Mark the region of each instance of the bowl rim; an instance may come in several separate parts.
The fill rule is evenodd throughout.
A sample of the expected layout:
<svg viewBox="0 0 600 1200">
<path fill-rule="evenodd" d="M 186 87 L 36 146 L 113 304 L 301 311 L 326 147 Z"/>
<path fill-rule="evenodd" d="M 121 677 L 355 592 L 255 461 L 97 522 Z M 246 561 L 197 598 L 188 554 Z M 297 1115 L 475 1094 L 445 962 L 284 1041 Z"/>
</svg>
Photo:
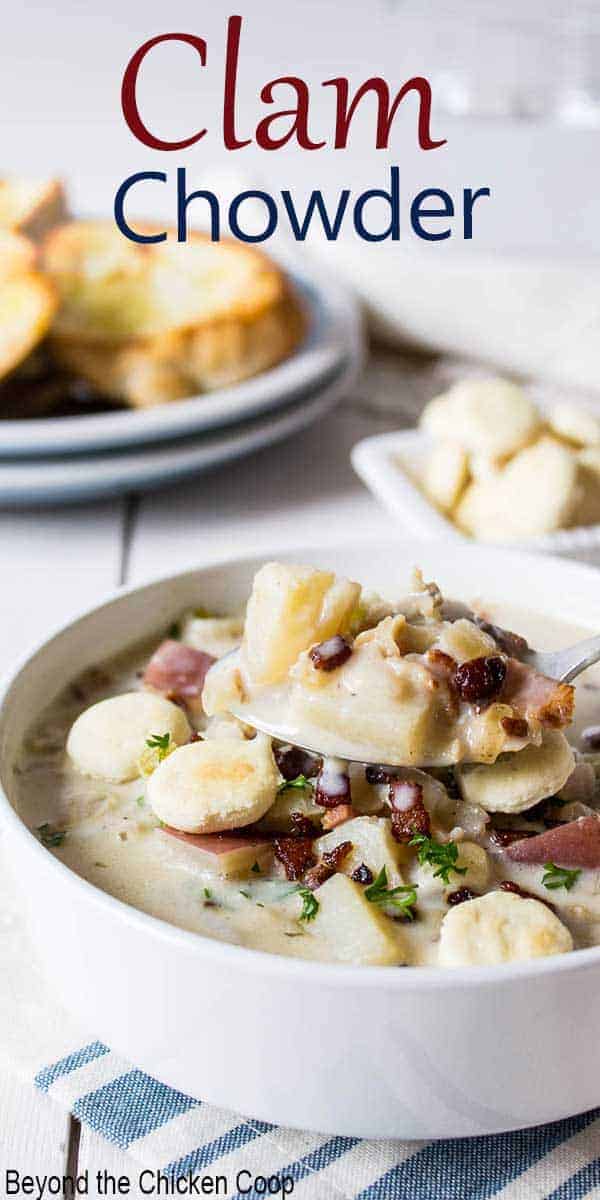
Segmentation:
<svg viewBox="0 0 600 1200">
<path fill-rule="evenodd" d="M 447 968 L 436 966 L 361 966 L 299 959 L 222 941 L 177 926 L 124 902 L 81 876 L 42 846 L 11 804 L 0 777 L 0 831 L 17 840 L 24 853 L 30 854 L 59 883 L 74 889 L 74 893 L 117 922 L 125 921 L 129 926 L 200 959 L 246 972 L 291 980 L 299 978 L 314 986 L 405 989 L 412 991 L 475 987 L 493 989 L 534 978 L 574 973 L 600 968 L 600 945 L 561 954 L 504 964 Z M 311 554 L 344 549 L 360 552 L 407 545 L 418 546 L 416 539 L 390 538 L 375 542 L 324 542 L 312 547 L 280 547 L 264 553 L 252 553 L 216 559 L 166 576 L 153 574 L 132 584 L 111 589 L 97 602 L 72 615 L 66 623 L 60 623 L 25 652 L 0 679 L 0 721 L 4 716 L 11 692 L 26 667 L 47 646 L 102 609 L 118 604 L 121 600 L 152 587 L 168 588 L 173 583 L 202 571 L 217 571 L 282 555 L 310 559 Z M 561 570 L 597 581 L 600 571 L 589 564 L 564 560 L 556 556 L 544 555 L 542 560 Z M 486 546 L 486 552 L 523 567 L 540 568 L 540 558 L 533 553 Z M 466 544 L 460 550 L 477 555 L 482 547 Z"/>
</svg>

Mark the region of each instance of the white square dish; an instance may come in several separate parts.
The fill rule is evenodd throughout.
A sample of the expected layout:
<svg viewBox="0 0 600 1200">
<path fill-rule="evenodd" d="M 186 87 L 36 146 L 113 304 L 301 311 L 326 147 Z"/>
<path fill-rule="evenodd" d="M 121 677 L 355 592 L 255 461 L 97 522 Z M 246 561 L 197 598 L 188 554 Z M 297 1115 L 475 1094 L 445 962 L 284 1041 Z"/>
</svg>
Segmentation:
<svg viewBox="0 0 600 1200">
<path fill-rule="evenodd" d="M 433 540 L 455 541 L 468 544 L 474 540 L 467 537 L 428 500 L 416 481 L 423 469 L 432 444 L 430 437 L 419 430 L 403 430 L 369 437 L 357 443 L 351 452 L 351 461 L 356 472 L 375 497 L 400 523 L 402 532 L 410 536 Z M 561 530 L 532 538 L 503 543 L 506 547 L 549 554 L 592 563 L 600 563 L 600 525 Z"/>
</svg>

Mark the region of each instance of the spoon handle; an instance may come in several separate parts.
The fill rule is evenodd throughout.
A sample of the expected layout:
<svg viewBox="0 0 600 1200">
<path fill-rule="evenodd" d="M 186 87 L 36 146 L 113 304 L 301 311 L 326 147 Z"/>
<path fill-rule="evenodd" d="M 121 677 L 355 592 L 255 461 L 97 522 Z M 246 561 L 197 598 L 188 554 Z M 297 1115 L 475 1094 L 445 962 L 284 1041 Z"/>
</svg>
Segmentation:
<svg viewBox="0 0 600 1200">
<path fill-rule="evenodd" d="M 600 661 L 600 634 L 569 647 L 553 652 L 538 652 L 532 651 L 524 658 L 527 664 L 556 680 L 566 683 L 570 682 L 589 667 Z"/>
</svg>

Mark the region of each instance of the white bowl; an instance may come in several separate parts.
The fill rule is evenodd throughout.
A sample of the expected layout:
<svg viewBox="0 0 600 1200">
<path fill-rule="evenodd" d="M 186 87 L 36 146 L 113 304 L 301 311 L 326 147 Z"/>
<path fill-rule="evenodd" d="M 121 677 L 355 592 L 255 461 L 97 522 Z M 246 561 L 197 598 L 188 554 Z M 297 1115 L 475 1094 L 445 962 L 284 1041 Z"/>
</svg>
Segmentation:
<svg viewBox="0 0 600 1200">
<path fill-rule="evenodd" d="M 0 692 L 1 814 L 16 879 L 40 958 L 60 999 L 93 1033 L 138 1066 L 187 1093 L 253 1117 L 325 1133 L 372 1137 L 433 1138 L 491 1133 L 557 1119 L 600 1103 L 600 947 L 496 968 L 365 968 L 302 962 L 217 942 L 176 928 L 133 909 L 78 877 L 43 848 L 11 807 L 14 784 L 13 765 L 24 735 L 40 710 L 75 674 L 147 633 L 159 633 L 182 610 L 201 603 L 209 608 L 239 607 L 260 559 L 251 559 L 199 569 L 120 594 L 64 628 L 30 656 Z M 326 565 L 390 594 L 400 587 L 407 570 L 417 562 L 451 594 L 469 600 L 475 593 L 489 601 L 519 600 L 551 617 L 562 616 L 566 597 L 570 622 L 600 628 L 600 577 L 593 569 L 558 560 L 467 546 L 388 542 L 383 544 L 300 551 L 278 557 Z"/>
<path fill-rule="evenodd" d="M 430 502 L 413 479 L 423 470 L 433 442 L 427 434 L 419 430 L 403 430 L 364 438 L 354 446 L 351 455 L 352 464 L 357 474 L 386 509 L 401 522 L 401 531 L 412 537 L 418 536 L 428 539 L 445 539 L 473 546 L 474 540 L 467 537 Z M 508 548 L 531 551 L 600 564 L 600 524 L 563 530 L 506 544 Z"/>
</svg>

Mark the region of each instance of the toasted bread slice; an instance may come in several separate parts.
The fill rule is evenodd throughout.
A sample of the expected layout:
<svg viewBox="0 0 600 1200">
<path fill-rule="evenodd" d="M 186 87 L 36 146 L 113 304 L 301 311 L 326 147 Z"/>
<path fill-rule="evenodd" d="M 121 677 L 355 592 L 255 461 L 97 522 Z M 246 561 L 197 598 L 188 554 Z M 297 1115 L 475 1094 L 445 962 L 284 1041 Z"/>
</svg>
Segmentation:
<svg viewBox="0 0 600 1200">
<path fill-rule="evenodd" d="M 50 326 L 57 307 L 56 294 L 50 282 L 36 272 L 32 271 L 0 279 L 0 379 L 5 377 L 22 363 L 46 334 Z"/>
<path fill-rule="evenodd" d="M 65 220 L 66 214 L 66 201 L 63 186 L 59 180 L 35 181 L 16 178 L 0 179 L 0 228 L 19 232 L 38 242 L 52 227 Z"/>
<path fill-rule="evenodd" d="M 53 355 L 58 364 L 83 378 L 105 395 L 117 400 L 125 400 L 133 407 L 150 407 L 235 384 L 273 366 L 293 353 L 302 336 L 304 326 L 301 311 L 295 299 L 290 296 L 273 310 L 268 310 L 251 321 L 221 320 L 194 329 L 168 334 L 161 338 L 133 340 L 116 344 L 89 343 L 53 335 L 50 342 Z"/>
<path fill-rule="evenodd" d="M 36 256 L 36 249 L 33 243 L 26 237 L 0 228 L 0 280 L 30 271 L 34 268 Z"/>
<path fill-rule="evenodd" d="M 202 235 L 195 235 L 186 243 L 168 242 L 143 246 L 127 240 L 112 224 L 99 222 L 72 222 L 53 232 L 45 243 L 43 261 L 60 294 L 61 304 L 52 332 L 52 346 L 60 363 L 81 373 L 97 387 L 136 406 L 149 406 L 241 381 L 281 361 L 296 348 L 304 331 L 303 311 L 284 274 L 265 254 L 230 240 L 214 243 Z"/>
</svg>

